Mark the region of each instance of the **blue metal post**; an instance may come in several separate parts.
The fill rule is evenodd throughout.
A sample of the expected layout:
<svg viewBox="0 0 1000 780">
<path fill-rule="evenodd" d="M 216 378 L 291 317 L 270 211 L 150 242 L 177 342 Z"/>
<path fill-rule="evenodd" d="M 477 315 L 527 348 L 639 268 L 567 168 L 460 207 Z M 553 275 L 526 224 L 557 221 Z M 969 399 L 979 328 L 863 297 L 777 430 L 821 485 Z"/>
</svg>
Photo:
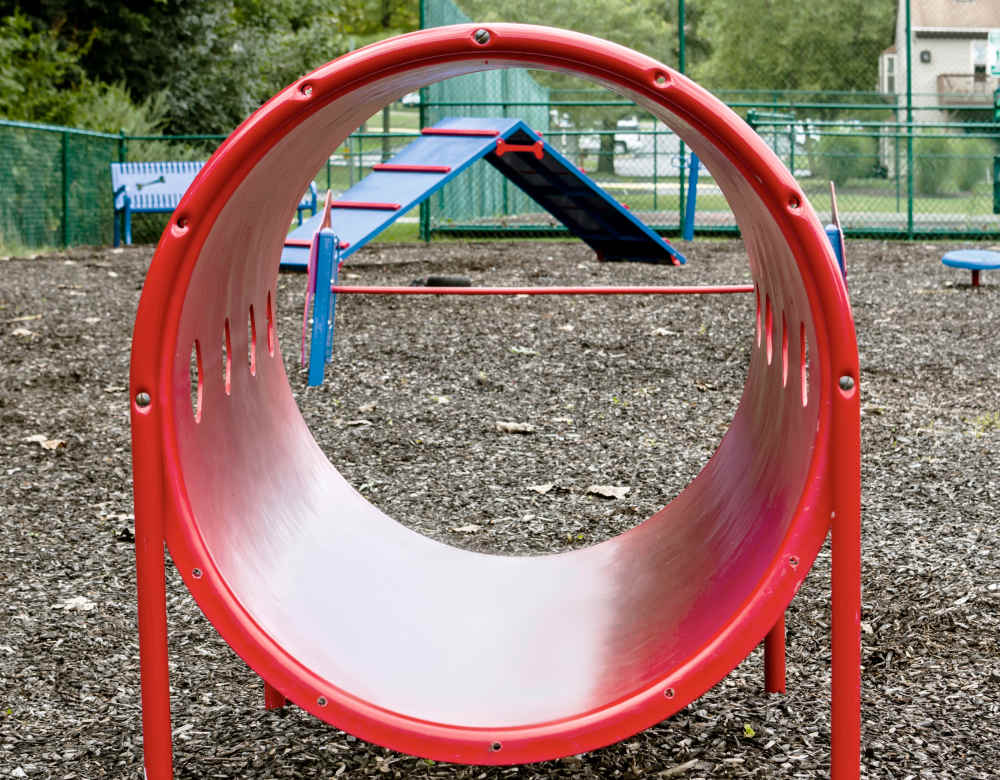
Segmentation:
<svg viewBox="0 0 1000 780">
<path fill-rule="evenodd" d="M 682 237 L 687 241 L 693 240 L 695 219 L 697 188 L 700 166 L 699 158 L 692 152 L 690 158 L 691 159 L 686 208 Z"/>
<path fill-rule="evenodd" d="M 323 382 L 328 343 L 333 329 L 333 323 L 331 318 L 332 298 L 331 287 L 337 255 L 338 240 L 331 228 L 322 228 L 313 239 L 317 243 L 316 286 L 313 305 L 313 317 L 307 386 L 319 386 Z"/>
</svg>

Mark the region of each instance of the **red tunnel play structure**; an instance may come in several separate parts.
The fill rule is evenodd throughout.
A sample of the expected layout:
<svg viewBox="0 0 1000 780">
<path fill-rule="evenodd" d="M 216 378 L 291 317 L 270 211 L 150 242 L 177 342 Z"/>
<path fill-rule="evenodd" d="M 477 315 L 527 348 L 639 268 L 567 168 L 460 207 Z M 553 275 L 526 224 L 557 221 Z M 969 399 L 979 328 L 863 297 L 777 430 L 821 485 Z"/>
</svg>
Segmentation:
<svg viewBox="0 0 1000 780">
<path fill-rule="evenodd" d="M 287 699 L 337 727 L 393 749 L 440 760 L 486 764 L 528 762 L 587 751 L 619 740 L 668 717 L 711 688 L 767 637 L 770 687 L 781 688 L 783 614 L 832 527 L 832 774 L 839 779 L 858 776 L 860 603 L 858 353 L 846 289 L 822 227 L 795 181 L 761 140 L 730 110 L 698 86 L 647 56 L 598 39 L 552 28 L 493 24 L 444 27 L 412 33 L 352 52 L 308 75 L 273 98 L 224 141 L 188 190 L 158 245 L 139 304 L 132 351 L 131 388 L 145 762 L 151 780 L 172 776 L 163 543 L 194 597 L 218 632 L 266 683 L 270 701 Z M 477 554 L 439 544 L 404 527 L 361 498 L 316 445 L 296 406 L 275 340 L 275 294 L 281 245 L 301 193 L 332 150 L 382 106 L 434 81 L 485 69 L 530 66 L 587 77 L 633 100 L 668 124 L 712 171 L 740 225 L 756 290 L 758 317 L 745 389 L 727 434 L 699 476 L 665 508 L 627 533 L 585 549 L 535 558 Z"/>
</svg>

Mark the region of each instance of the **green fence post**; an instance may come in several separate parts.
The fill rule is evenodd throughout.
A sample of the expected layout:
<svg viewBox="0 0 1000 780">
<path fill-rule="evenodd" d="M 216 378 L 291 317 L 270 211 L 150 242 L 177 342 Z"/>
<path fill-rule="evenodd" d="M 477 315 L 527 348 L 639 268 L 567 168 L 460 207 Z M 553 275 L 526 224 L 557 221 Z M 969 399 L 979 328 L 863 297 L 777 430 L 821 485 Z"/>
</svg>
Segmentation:
<svg viewBox="0 0 1000 780">
<path fill-rule="evenodd" d="M 125 129 L 120 129 L 118 141 L 118 161 L 124 164 L 127 160 L 127 137 Z"/>
<path fill-rule="evenodd" d="M 1000 214 L 1000 155 L 993 157 L 993 214 Z"/>
<path fill-rule="evenodd" d="M 654 116 L 653 131 L 653 212 L 658 210 L 657 204 L 658 186 L 658 139 L 659 133 L 657 125 L 658 120 Z"/>
<path fill-rule="evenodd" d="M 790 171 L 793 177 L 795 176 L 795 126 L 794 121 L 789 125 L 789 163 Z"/>
<path fill-rule="evenodd" d="M 686 211 L 685 194 L 685 146 L 683 141 L 679 141 L 679 206 L 678 217 L 679 229 L 683 235 L 685 224 Z M 678 0 L 678 69 L 681 74 L 685 74 L 686 66 L 686 52 L 685 15 L 685 0 Z"/>
<path fill-rule="evenodd" d="M 70 239 L 69 206 L 69 192 L 70 188 L 69 171 L 69 132 L 62 132 L 62 174 L 62 242 L 64 248 L 69 246 Z"/>
<path fill-rule="evenodd" d="M 678 219 L 679 229 L 682 235 L 685 227 L 686 205 L 685 181 L 686 163 L 686 153 L 684 141 L 679 141 L 679 174 L 678 178 L 679 186 L 679 215 Z"/>
<path fill-rule="evenodd" d="M 907 238 L 913 240 L 914 214 L 913 141 L 912 63 L 912 46 L 911 5 L 910 0 L 906 0 L 905 7 L 905 17 L 907 80 L 906 90 L 907 98 L 907 197 L 908 202 L 907 215 Z"/>
</svg>

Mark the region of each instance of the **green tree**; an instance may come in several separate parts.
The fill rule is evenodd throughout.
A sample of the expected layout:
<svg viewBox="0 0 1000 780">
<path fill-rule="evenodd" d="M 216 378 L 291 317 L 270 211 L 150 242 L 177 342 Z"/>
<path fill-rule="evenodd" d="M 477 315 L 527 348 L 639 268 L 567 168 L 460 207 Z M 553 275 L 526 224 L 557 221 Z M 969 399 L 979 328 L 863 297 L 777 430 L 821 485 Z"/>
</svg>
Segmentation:
<svg viewBox="0 0 1000 780">
<path fill-rule="evenodd" d="M 19 12 L 0 19 L 0 116 L 9 119 L 59 124 L 69 121 L 80 98 L 80 92 L 87 82 L 84 70 L 79 64 L 79 49 L 62 45 L 56 36 L 48 31 L 35 31 L 29 19 Z"/>
<path fill-rule="evenodd" d="M 877 78 L 878 54 L 892 42 L 896 0 L 841 0 L 824 3 L 793 3 L 786 0 L 702 0 L 701 34 L 711 43 L 711 55 L 693 70 L 696 78 L 712 89 L 875 90 Z"/>
<path fill-rule="evenodd" d="M 74 74 L 102 84 L 121 84 L 139 103 L 162 93 L 167 112 L 165 130 L 177 133 L 226 133 L 275 92 L 303 74 L 349 49 L 338 19 L 343 7 L 338 0 L 169 0 L 104 2 L 97 0 L 40 0 L 30 3 L 0 0 L 0 16 L 17 14 L 22 33 L 30 38 L 31 50 L 38 50 L 38 68 L 48 61 L 67 70 L 62 81 Z"/>
<path fill-rule="evenodd" d="M 558 26 L 593 35 L 628 46 L 673 66 L 677 64 L 678 50 L 676 3 L 671 0 L 593 0 L 584 4 L 573 0 L 556 0 L 542 4 L 534 0 L 511 0 L 500 7 L 485 0 L 465 0 L 460 6 L 472 18 L 483 21 L 504 21 Z M 620 119 L 635 113 L 634 106 L 620 107 L 567 108 L 566 112 L 577 127 L 601 129 L 598 169 L 607 172 L 613 171 L 614 145 L 614 132 Z M 593 83 L 559 73 L 540 73 L 535 78 L 558 93 L 559 99 L 567 101 L 605 99 L 613 96 L 595 94 Z M 689 2 L 686 22 L 691 46 L 689 55 L 696 59 L 708 49 L 695 32 L 700 15 L 696 5 Z"/>
</svg>

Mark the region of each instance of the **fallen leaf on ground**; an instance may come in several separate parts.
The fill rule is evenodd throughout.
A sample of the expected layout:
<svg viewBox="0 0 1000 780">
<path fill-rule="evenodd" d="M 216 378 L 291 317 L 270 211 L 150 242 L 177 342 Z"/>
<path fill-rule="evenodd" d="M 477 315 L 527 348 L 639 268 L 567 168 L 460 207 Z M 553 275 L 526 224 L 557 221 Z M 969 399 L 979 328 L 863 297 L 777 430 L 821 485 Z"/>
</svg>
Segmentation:
<svg viewBox="0 0 1000 780">
<path fill-rule="evenodd" d="M 587 488 L 587 493 L 609 498 L 624 499 L 629 492 L 631 488 L 627 486 L 597 485 L 592 485 Z"/>
<path fill-rule="evenodd" d="M 58 439 L 50 439 L 46 436 L 42 434 L 37 434 L 24 438 L 22 441 L 29 443 L 38 443 L 43 449 L 50 450 L 54 450 L 65 445 L 65 441 Z"/>
<path fill-rule="evenodd" d="M 528 423 L 512 422 L 498 421 L 496 424 L 497 431 L 503 433 L 521 433 L 525 434 L 534 432 L 535 428 L 534 426 Z"/>
<path fill-rule="evenodd" d="M 9 324 L 32 321 L 37 320 L 42 318 L 42 314 L 36 314 L 34 315 L 28 315 L 16 317 L 10 319 L 4 320 L 4 324 Z"/>
<path fill-rule="evenodd" d="M 543 495 L 548 493 L 556 485 L 553 483 L 545 483 L 547 484 L 530 485 L 528 489 Z"/>
<path fill-rule="evenodd" d="M 474 524 L 470 524 L 454 527 L 452 530 L 456 532 L 465 533 L 474 533 L 481 530 L 481 526 Z"/>
<path fill-rule="evenodd" d="M 531 356 L 533 355 L 537 355 L 540 353 L 538 351 L 530 348 L 517 346 L 512 346 L 510 349 L 511 352 L 515 354 Z"/>
<path fill-rule="evenodd" d="M 658 777 L 673 777 L 685 774 L 688 770 L 696 767 L 700 760 L 696 758 L 686 762 L 664 770 L 658 773 Z"/>
<path fill-rule="evenodd" d="M 356 427 L 372 425 L 373 424 L 370 420 L 364 419 L 358 419 L 354 420 L 349 420 L 344 422 L 344 425 L 350 427 Z"/>
<path fill-rule="evenodd" d="M 19 337 L 30 337 L 34 335 L 34 332 L 22 327 L 20 327 L 13 330 L 12 335 Z"/>
<path fill-rule="evenodd" d="M 96 608 L 97 604 L 84 596 L 76 596 L 55 604 L 53 606 L 54 609 L 60 609 L 68 611 L 90 611 Z"/>
</svg>

